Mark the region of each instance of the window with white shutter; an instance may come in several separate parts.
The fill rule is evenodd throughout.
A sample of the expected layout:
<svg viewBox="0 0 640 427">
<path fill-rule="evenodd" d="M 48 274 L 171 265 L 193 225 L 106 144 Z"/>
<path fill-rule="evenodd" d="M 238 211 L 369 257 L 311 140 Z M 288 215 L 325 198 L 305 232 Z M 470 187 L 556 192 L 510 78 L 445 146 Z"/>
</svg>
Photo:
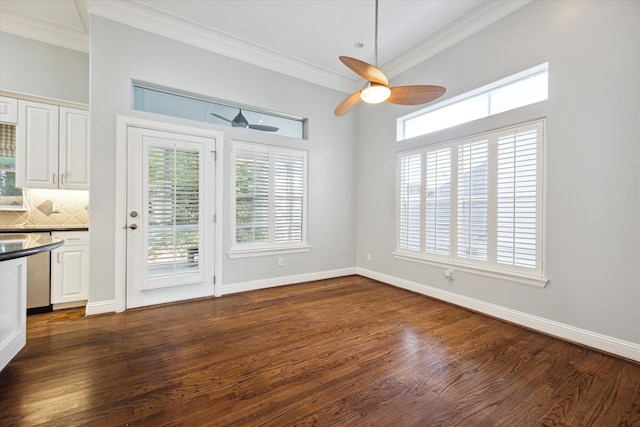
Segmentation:
<svg viewBox="0 0 640 427">
<path fill-rule="evenodd" d="M 239 148 L 234 151 L 235 156 L 236 208 L 236 243 L 250 243 L 269 242 L 269 224 L 270 160 L 268 151 L 254 148 Z"/>
<path fill-rule="evenodd" d="M 399 192 L 400 198 L 400 212 L 399 247 L 408 250 L 421 250 L 420 227 L 421 221 L 422 179 L 421 175 L 422 167 L 422 156 L 418 154 L 404 156 L 400 158 L 400 188 Z"/>
<path fill-rule="evenodd" d="M 275 151 L 273 155 L 274 181 L 273 187 L 274 197 L 274 242 L 302 242 L 304 238 L 304 230 L 305 180 L 305 165 L 304 158 L 300 153 Z"/>
<path fill-rule="evenodd" d="M 497 183 L 497 262 L 502 265 L 510 266 L 514 268 L 536 268 L 539 261 L 538 237 L 540 230 L 538 217 L 540 209 L 538 203 L 540 187 L 539 180 L 538 151 L 539 139 L 538 128 L 527 129 L 505 132 L 498 136 Z"/>
<path fill-rule="evenodd" d="M 504 275 L 534 285 L 544 285 L 542 258 L 542 211 L 544 120 L 398 154 L 398 231 L 396 257 L 426 262 L 490 274 Z"/>
<path fill-rule="evenodd" d="M 231 257 L 259 255 L 263 252 L 295 252 L 308 249 L 306 237 L 307 163 L 307 152 L 303 150 L 296 150 L 243 142 L 233 141 L 233 174 L 235 182 L 234 231 L 233 245 L 229 254 Z"/>
<path fill-rule="evenodd" d="M 488 199 L 489 195 L 488 182 L 488 139 L 458 145 L 457 197 L 457 257 L 461 259 L 487 261 L 488 257 Z"/>
<path fill-rule="evenodd" d="M 450 255 L 450 220 L 451 188 L 450 184 L 451 176 L 451 148 L 446 148 L 425 153 L 425 168 L 424 179 L 426 192 L 425 197 L 425 228 L 424 232 L 425 240 L 425 252 L 436 255 Z"/>
<path fill-rule="evenodd" d="M 148 248 L 147 273 L 149 278 L 168 278 L 200 273 L 199 252 L 202 240 L 201 229 L 201 151 L 177 147 L 149 146 L 147 150 L 148 163 L 145 181 L 148 207 L 147 218 Z"/>
</svg>

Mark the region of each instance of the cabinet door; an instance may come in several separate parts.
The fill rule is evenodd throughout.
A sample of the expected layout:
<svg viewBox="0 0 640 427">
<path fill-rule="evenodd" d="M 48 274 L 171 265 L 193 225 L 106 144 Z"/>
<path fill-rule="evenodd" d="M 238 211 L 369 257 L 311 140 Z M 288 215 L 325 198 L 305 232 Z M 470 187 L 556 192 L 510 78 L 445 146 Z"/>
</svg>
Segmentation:
<svg viewBox="0 0 640 427">
<path fill-rule="evenodd" d="M 4 123 L 15 124 L 17 123 L 17 99 L 8 97 L 0 96 L 0 122 Z"/>
<path fill-rule="evenodd" d="M 89 190 L 89 111 L 68 108 L 64 107 L 60 107 L 60 128 L 59 151 L 59 172 L 60 176 L 59 185 L 60 188 L 80 190 Z"/>
<path fill-rule="evenodd" d="M 2 370 L 9 362 L 26 344 L 26 281 L 27 271 L 26 258 L 17 258 L 19 259 L 7 260 L 0 263 L 0 370 Z"/>
<path fill-rule="evenodd" d="M 59 110 L 57 106 L 28 101 L 18 100 L 18 123 L 16 131 L 16 187 L 27 188 L 31 187 L 40 188 L 58 188 L 58 148 Z"/>
<path fill-rule="evenodd" d="M 88 245 L 79 245 L 77 246 L 63 246 L 57 249 L 52 252 L 52 303 L 62 303 L 79 301 L 88 299 L 88 272 L 89 262 Z"/>
</svg>

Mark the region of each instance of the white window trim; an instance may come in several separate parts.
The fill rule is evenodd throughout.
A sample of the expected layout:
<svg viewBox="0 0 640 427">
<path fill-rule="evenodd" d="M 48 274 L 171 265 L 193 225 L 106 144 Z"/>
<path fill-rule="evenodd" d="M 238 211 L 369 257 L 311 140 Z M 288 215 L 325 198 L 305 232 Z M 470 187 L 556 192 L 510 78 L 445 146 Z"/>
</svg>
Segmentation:
<svg viewBox="0 0 640 427">
<path fill-rule="evenodd" d="M 255 245 L 250 245 L 254 247 L 246 248 L 240 248 L 241 245 L 235 244 L 237 245 L 232 245 L 232 249 L 228 253 L 228 257 L 231 259 L 247 258 L 254 257 L 278 255 L 283 255 L 299 253 L 309 252 L 311 247 L 307 244 L 288 247 L 280 247 L 268 246 L 266 245 L 262 247 Z"/>
<path fill-rule="evenodd" d="M 426 115 L 434 111 L 444 108 L 453 104 L 459 103 L 483 94 L 490 93 L 503 87 L 540 74 L 546 72 L 548 73 L 549 63 L 545 62 L 490 83 L 469 91 L 429 106 L 398 118 L 396 121 L 396 140 L 397 142 L 450 128 L 448 127 L 434 131 L 425 132 L 420 135 L 416 135 L 409 138 L 405 136 L 405 123 L 410 120 L 420 116 Z M 487 117 L 495 114 L 488 114 Z M 462 124 L 468 122 L 464 122 L 454 126 Z"/>
<path fill-rule="evenodd" d="M 284 147 L 273 146 L 246 141 L 236 140 L 232 140 L 231 160 L 231 189 L 232 193 L 231 214 L 231 247 L 227 254 L 230 259 L 257 257 L 289 254 L 309 252 L 311 247 L 308 243 L 307 239 L 308 207 L 308 151 L 300 149 L 292 149 Z M 277 152 L 293 152 L 302 154 L 305 160 L 303 214 L 303 236 L 301 242 L 280 242 L 236 243 L 236 215 L 235 190 L 236 186 L 235 157 L 235 149 L 244 147 L 250 149 L 257 148 L 270 152 L 270 157 Z M 273 219 L 270 214 L 269 234 L 272 241 L 273 230 Z M 270 200 L 273 196 L 270 190 Z"/>
<path fill-rule="evenodd" d="M 540 288 L 544 288 L 549 281 L 545 274 L 545 220 L 544 197 L 546 186 L 546 176 L 544 167 L 546 163 L 545 147 L 546 143 L 546 122 L 542 119 L 463 138 L 422 147 L 408 151 L 399 152 L 397 156 L 396 187 L 396 249 L 391 253 L 395 259 L 421 263 L 434 266 L 508 281 Z M 400 161 L 403 157 L 411 154 L 437 150 L 438 148 L 451 147 L 452 151 L 456 151 L 459 145 L 490 134 L 503 134 L 512 129 L 541 124 L 541 138 L 538 168 L 540 174 L 539 187 L 537 191 L 537 204 L 540 210 L 539 225 L 537 229 L 539 258 L 539 274 L 528 274 L 519 269 L 498 269 L 490 265 L 474 263 L 473 260 L 461 260 L 456 256 L 457 252 L 457 209 L 451 209 L 451 220 L 450 255 L 446 256 L 415 251 L 400 248 Z M 452 202 L 457 196 L 457 192 L 452 189 L 451 194 Z M 452 168 L 452 176 L 457 173 L 457 165 Z M 490 144 L 489 150 L 496 150 Z M 452 164 L 456 163 L 452 158 Z M 490 187 L 489 191 L 494 191 Z M 421 218 L 422 223 L 425 218 Z M 490 207 L 490 211 L 494 208 Z M 488 238 L 496 238 L 492 236 Z"/>
</svg>

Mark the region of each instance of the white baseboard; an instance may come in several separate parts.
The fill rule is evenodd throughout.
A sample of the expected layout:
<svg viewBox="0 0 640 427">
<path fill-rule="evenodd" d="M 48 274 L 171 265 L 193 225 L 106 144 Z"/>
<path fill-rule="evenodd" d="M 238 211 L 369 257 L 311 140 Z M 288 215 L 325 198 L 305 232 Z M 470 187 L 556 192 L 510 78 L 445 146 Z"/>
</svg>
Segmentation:
<svg viewBox="0 0 640 427">
<path fill-rule="evenodd" d="M 356 267 L 309 273 L 272 278 L 268 279 L 251 281 L 222 285 L 222 295 L 274 287 L 312 281 L 340 277 L 356 274 Z"/>
<path fill-rule="evenodd" d="M 356 268 L 356 274 L 444 301 L 541 332 L 550 335 L 609 353 L 640 362 L 640 344 L 626 341 L 529 314 L 436 288 L 430 286 L 361 268 Z"/>
<path fill-rule="evenodd" d="M 116 305 L 115 300 L 106 300 L 104 301 L 90 302 L 86 304 L 86 309 L 85 313 L 87 316 L 108 313 L 116 313 Z"/>
<path fill-rule="evenodd" d="M 222 295 L 326 279 L 358 274 L 394 286 L 405 289 L 497 318 L 572 342 L 584 345 L 605 352 L 640 362 L 640 344 L 619 339 L 511 309 L 422 284 L 366 269 L 355 267 L 280 277 L 222 285 Z M 88 303 L 86 307 L 86 316 L 92 315 L 116 312 L 115 299 Z"/>
</svg>

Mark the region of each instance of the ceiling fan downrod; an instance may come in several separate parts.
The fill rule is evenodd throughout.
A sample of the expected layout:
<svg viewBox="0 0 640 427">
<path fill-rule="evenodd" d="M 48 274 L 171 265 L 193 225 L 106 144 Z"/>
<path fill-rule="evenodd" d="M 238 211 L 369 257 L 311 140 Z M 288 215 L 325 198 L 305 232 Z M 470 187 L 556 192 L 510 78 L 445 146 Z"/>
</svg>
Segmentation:
<svg viewBox="0 0 640 427">
<path fill-rule="evenodd" d="M 378 64 L 378 22 L 379 0 L 375 0 L 374 66 L 354 58 L 343 56 L 339 57 L 340 61 L 355 73 L 366 80 L 363 89 L 350 95 L 334 109 L 334 115 L 341 116 L 346 114 L 358 105 L 362 101 L 373 104 L 385 102 L 401 105 L 417 105 L 429 102 L 443 95 L 447 89 L 440 86 L 420 85 L 389 87 L 387 77 L 377 68 Z"/>
<path fill-rule="evenodd" d="M 378 65 L 378 0 L 375 0 L 375 27 L 374 54 L 374 65 L 377 69 Z"/>
</svg>

